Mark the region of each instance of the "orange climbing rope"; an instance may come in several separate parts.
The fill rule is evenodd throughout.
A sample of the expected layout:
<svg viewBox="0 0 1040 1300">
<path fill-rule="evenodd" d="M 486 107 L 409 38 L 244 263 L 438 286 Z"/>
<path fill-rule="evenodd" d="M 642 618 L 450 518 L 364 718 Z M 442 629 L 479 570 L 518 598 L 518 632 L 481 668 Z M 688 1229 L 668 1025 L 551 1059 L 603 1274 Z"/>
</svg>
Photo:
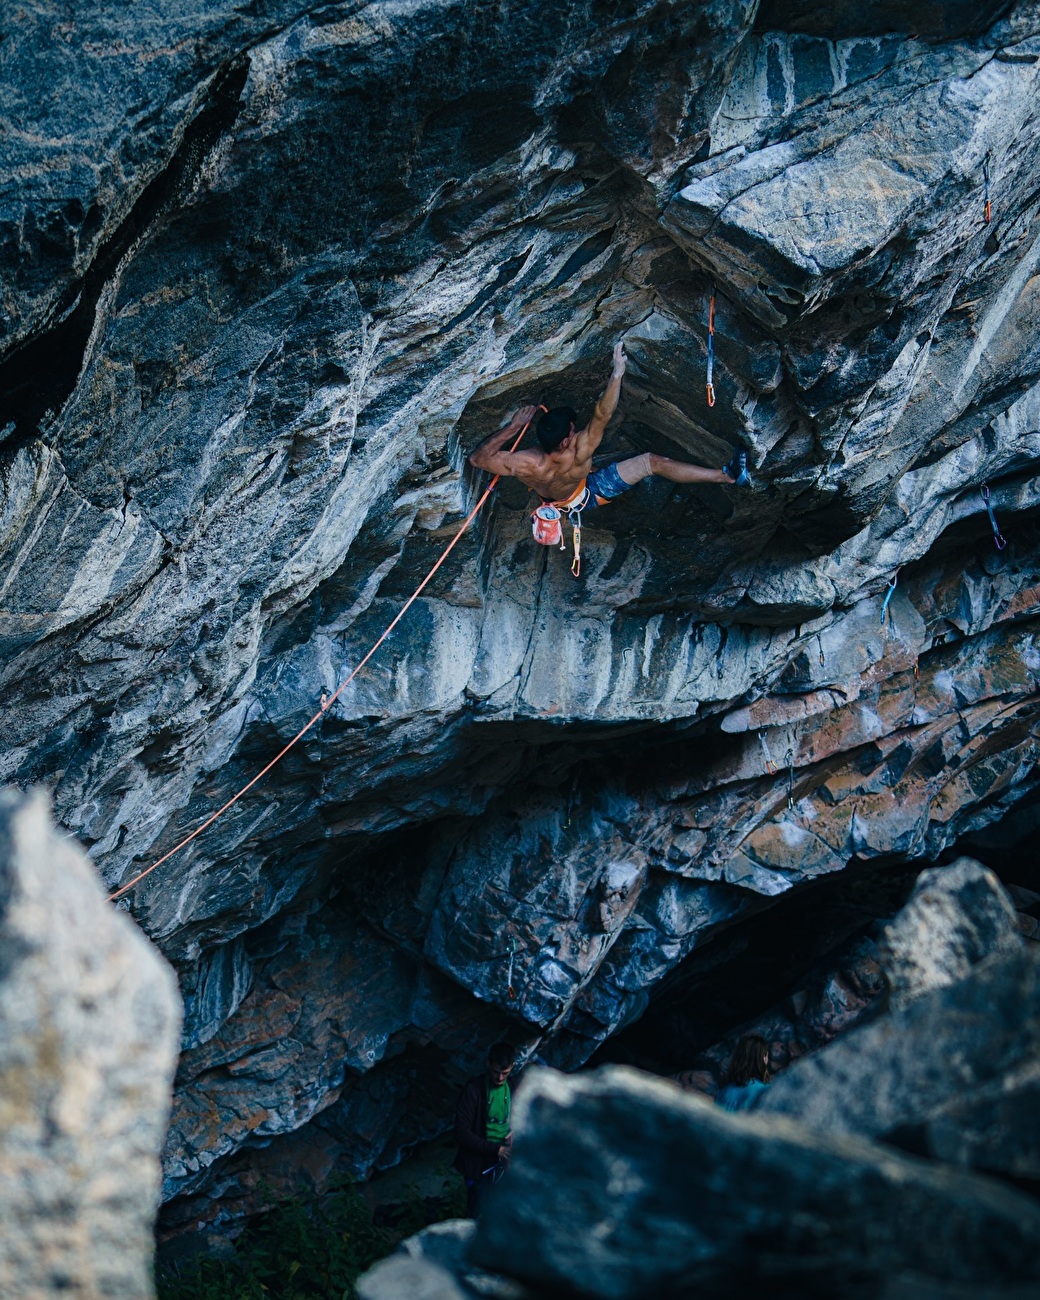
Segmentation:
<svg viewBox="0 0 1040 1300">
<path fill-rule="evenodd" d="M 365 666 L 428 584 L 484 505 L 502 476 L 496 474 L 458 530 L 432 567 L 390 623 L 364 656 L 330 697 L 323 696 L 320 709 L 255 776 L 197 828 L 157 860 L 109 896 L 108 901 L 116 900 L 199 836 L 267 774 L 325 714 L 337 698 Z M 533 419 L 533 414 L 521 429 L 510 450 L 515 451 Z"/>
</svg>

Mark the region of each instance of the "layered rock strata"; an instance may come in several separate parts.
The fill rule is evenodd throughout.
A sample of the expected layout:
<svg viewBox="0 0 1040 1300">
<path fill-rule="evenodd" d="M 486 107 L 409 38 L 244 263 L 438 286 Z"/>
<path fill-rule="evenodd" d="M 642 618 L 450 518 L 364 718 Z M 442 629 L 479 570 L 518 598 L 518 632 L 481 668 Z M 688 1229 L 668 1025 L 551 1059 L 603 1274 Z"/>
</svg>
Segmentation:
<svg viewBox="0 0 1040 1300">
<path fill-rule="evenodd" d="M 45 796 L 0 792 L 0 1291 L 10 1297 L 141 1300 L 152 1295 L 153 1226 L 160 1195 L 159 1157 L 168 1117 L 181 1011 L 174 973 L 137 928 L 108 907 L 97 874 L 81 852 L 52 828 Z"/>
<path fill-rule="evenodd" d="M 74 12 L 45 4 L 10 17 L 2 114 L 13 186 L 0 203 L 3 428 L 0 568 L 3 779 L 47 783 L 59 816 L 115 888 L 213 812 L 294 734 L 393 616 L 441 551 L 474 488 L 463 454 L 526 399 L 591 405 L 618 336 L 631 362 L 605 455 L 651 450 L 718 465 L 736 440 L 750 448 L 756 491 L 648 484 L 586 519 L 583 579 L 529 541 L 524 494 L 508 482 L 375 661 L 273 774 L 129 896 L 134 915 L 178 966 L 188 1014 L 166 1194 L 233 1192 L 244 1176 L 234 1162 L 318 1121 L 349 1168 L 367 1170 L 442 1125 L 458 1078 L 503 1031 L 569 1067 L 644 1007 L 648 989 L 695 947 L 793 886 L 861 859 L 934 855 L 1030 795 L 1037 750 L 1038 260 L 1040 8 L 1033 3 L 947 6 L 933 20 L 904 5 L 690 4 L 331 4 L 265 4 Z M 717 285 L 717 405 L 704 405 L 705 317 Z M 993 548 L 981 487 L 1010 545 Z"/>
</svg>

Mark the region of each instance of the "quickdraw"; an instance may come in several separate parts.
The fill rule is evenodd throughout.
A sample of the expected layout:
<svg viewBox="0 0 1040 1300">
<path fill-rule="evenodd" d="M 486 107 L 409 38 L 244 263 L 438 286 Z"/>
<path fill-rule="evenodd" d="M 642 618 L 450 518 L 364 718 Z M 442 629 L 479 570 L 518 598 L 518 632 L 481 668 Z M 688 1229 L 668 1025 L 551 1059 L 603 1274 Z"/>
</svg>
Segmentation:
<svg viewBox="0 0 1040 1300">
<path fill-rule="evenodd" d="M 989 177 L 988 162 L 984 160 L 983 165 L 984 191 L 984 224 L 990 224 L 992 217 L 992 209 L 990 195 L 990 182 Z"/>
<path fill-rule="evenodd" d="M 789 747 L 785 754 L 785 761 L 788 766 L 788 783 L 787 806 L 789 810 L 794 808 L 794 799 L 793 795 L 795 774 L 794 755 L 793 747 Z"/>
<path fill-rule="evenodd" d="M 772 760 L 763 734 L 760 730 L 757 734 L 763 753 L 767 771 L 770 775 L 774 775 L 778 770 L 777 766 Z"/>
<path fill-rule="evenodd" d="M 880 616 L 880 622 L 882 626 L 885 625 L 888 614 L 888 608 L 898 583 L 898 574 L 894 574 L 888 584 L 888 590 L 882 604 Z"/>
<path fill-rule="evenodd" d="M 998 551 L 1002 551 L 1007 545 L 1007 540 L 1001 532 L 990 500 L 990 489 L 988 483 L 983 483 L 980 489 L 980 493 L 992 527 L 994 543 Z"/>
<path fill-rule="evenodd" d="M 818 633 L 817 635 L 819 663 L 821 667 L 825 665 L 825 656 L 822 644 L 822 639 Z"/>
<path fill-rule="evenodd" d="M 560 506 L 567 511 L 567 517 L 573 531 L 574 554 L 570 570 L 575 578 L 581 575 L 581 513 L 590 499 L 591 494 L 586 484 L 569 502 L 544 503 L 532 512 L 532 531 L 535 541 L 543 545 L 552 546 L 558 545 L 560 550 L 566 550 Z"/>
<path fill-rule="evenodd" d="M 517 950 L 517 945 L 515 937 L 511 935 L 509 939 L 510 948 L 507 975 L 507 995 L 510 1000 L 516 1000 L 517 993 L 513 983 L 514 965 L 514 957 Z"/>
<path fill-rule="evenodd" d="M 716 400 L 715 390 L 713 382 L 716 288 L 713 284 L 709 299 L 707 347 L 706 393 L 708 407 L 714 407 Z"/>
</svg>

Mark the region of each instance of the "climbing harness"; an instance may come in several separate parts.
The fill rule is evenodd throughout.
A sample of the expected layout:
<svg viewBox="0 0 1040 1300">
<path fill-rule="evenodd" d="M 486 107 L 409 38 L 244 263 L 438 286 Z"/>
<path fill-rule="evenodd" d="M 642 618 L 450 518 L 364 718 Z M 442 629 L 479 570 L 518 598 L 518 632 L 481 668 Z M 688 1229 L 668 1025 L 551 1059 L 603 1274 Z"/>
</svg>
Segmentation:
<svg viewBox="0 0 1040 1300">
<path fill-rule="evenodd" d="M 716 290 L 717 286 L 713 284 L 709 299 L 708 327 L 707 340 L 707 360 L 706 383 L 707 405 L 713 408 L 716 402 L 716 397 L 713 381 Z"/>
<path fill-rule="evenodd" d="M 882 604 L 880 616 L 880 622 L 882 626 L 885 625 L 888 614 L 888 608 L 895 591 L 898 580 L 898 573 L 895 573 L 889 581 L 888 586 L 888 590 Z"/>
<path fill-rule="evenodd" d="M 502 477 L 496 474 L 429 571 L 386 628 L 359 662 L 332 694 L 322 698 L 319 710 L 255 776 L 194 830 L 171 849 L 125 884 L 108 896 L 108 901 L 115 901 L 194 840 L 235 804 L 255 785 L 316 725 L 339 696 L 356 677 L 387 638 L 435 575 L 489 498 Z M 531 423 L 530 418 L 524 425 L 510 448 L 511 453 L 518 447 Z"/>
<path fill-rule="evenodd" d="M 984 220 L 985 224 L 991 224 L 992 210 L 990 195 L 990 185 L 988 165 L 988 160 L 983 162 L 984 194 Z"/>
<path fill-rule="evenodd" d="M 758 731 L 758 737 L 763 753 L 767 771 L 770 775 L 774 775 L 778 770 L 777 765 L 772 761 L 767 744 L 762 731 Z"/>
<path fill-rule="evenodd" d="M 998 551 L 1002 551 L 1007 545 L 1007 540 L 1001 532 L 990 500 L 990 489 L 988 483 L 982 483 L 980 493 L 992 527 L 994 543 Z"/>
<path fill-rule="evenodd" d="M 517 993 L 513 983 L 514 965 L 514 957 L 517 950 L 517 945 L 515 937 L 510 934 L 509 939 L 510 949 L 507 976 L 507 995 L 510 1000 L 516 1000 Z"/>
<path fill-rule="evenodd" d="M 579 577 L 581 567 L 581 512 L 587 505 L 592 495 L 584 479 L 581 484 L 569 498 L 552 502 L 544 502 L 532 513 L 532 530 L 534 538 L 540 544 L 550 546 L 558 545 L 561 550 L 566 550 L 562 524 L 562 511 L 566 511 L 573 533 L 574 555 L 571 566 L 572 576 Z"/>
<path fill-rule="evenodd" d="M 793 747 L 789 747 L 785 754 L 785 761 L 788 766 L 788 784 L 787 805 L 788 809 L 794 809 L 794 801 L 793 794 L 795 774 L 794 755 Z"/>
</svg>

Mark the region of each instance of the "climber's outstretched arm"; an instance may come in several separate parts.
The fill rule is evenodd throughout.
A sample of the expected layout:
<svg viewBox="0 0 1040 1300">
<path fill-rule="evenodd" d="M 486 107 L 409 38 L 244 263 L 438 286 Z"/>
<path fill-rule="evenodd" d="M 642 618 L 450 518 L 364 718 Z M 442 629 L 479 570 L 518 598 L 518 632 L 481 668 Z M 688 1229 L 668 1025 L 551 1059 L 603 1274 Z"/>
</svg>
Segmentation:
<svg viewBox="0 0 1040 1300">
<path fill-rule="evenodd" d="M 475 467 L 493 474 L 512 476 L 520 469 L 530 469 L 532 460 L 538 459 L 530 452 L 511 452 L 506 450 L 507 444 L 511 444 L 523 428 L 530 423 L 539 408 L 533 404 L 519 409 L 506 426 L 481 442 L 469 456 L 469 462 Z"/>
<path fill-rule="evenodd" d="M 582 463 L 591 458 L 601 442 L 605 428 L 617 407 L 620 395 L 622 378 L 625 372 L 626 363 L 623 345 L 620 341 L 614 346 L 612 375 L 606 389 L 597 401 L 593 416 L 586 429 L 579 434 L 576 447 L 576 459 Z"/>
</svg>

